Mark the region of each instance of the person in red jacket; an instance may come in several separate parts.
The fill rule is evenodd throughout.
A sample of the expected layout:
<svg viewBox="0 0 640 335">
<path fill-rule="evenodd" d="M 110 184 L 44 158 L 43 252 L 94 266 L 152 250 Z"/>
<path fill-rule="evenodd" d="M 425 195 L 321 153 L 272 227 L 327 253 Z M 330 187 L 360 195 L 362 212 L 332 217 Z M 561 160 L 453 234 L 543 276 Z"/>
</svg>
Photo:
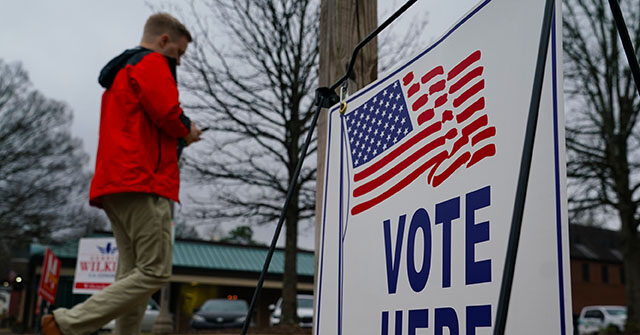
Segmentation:
<svg viewBox="0 0 640 335">
<path fill-rule="evenodd" d="M 178 157 L 183 145 L 188 145 L 200 139 L 201 131 L 183 112 L 178 99 L 176 69 L 192 38 L 185 26 L 169 14 L 159 13 L 150 16 L 145 25 L 140 46 L 126 51 L 109 62 L 100 73 L 99 82 L 105 89 L 102 99 L 99 140 L 95 171 L 90 190 L 90 204 L 104 209 L 110 220 L 119 253 L 116 281 L 84 302 L 69 309 L 60 308 L 41 319 L 44 335 L 56 334 L 75 335 L 92 333 L 111 320 L 116 318 L 116 334 L 140 334 L 141 321 L 151 294 L 168 283 L 171 274 L 172 258 L 171 235 L 171 201 L 178 202 L 179 182 Z"/>
</svg>

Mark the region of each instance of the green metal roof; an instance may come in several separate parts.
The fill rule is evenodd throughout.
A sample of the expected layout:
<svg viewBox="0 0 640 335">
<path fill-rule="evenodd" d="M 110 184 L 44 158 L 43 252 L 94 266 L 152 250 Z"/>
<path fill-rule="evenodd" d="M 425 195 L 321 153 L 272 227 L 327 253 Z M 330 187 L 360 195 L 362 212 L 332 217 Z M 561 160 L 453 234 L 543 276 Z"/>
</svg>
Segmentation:
<svg viewBox="0 0 640 335">
<path fill-rule="evenodd" d="M 261 272 L 268 250 L 262 247 L 222 244 L 213 242 L 176 240 L 173 249 L 173 266 L 213 270 Z M 299 251 L 297 257 L 297 269 L 298 275 L 313 276 L 314 272 L 314 256 L 312 252 Z M 58 258 L 76 259 L 79 240 L 73 240 L 60 245 L 49 245 L 49 247 Z M 284 266 L 284 251 L 276 250 L 272 258 L 268 273 L 282 274 Z M 45 246 L 38 244 L 30 244 L 30 256 L 44 255 Z"/>
<path fill-rule="evenodd" d="M 59 245 L 49 245 L 45 246 L 40 244 L 34 243 L 30 244 L 30 256 L 40 255 L 39 256 L 44 255 L 45 247 L 49 247 L 56 257 L 61 258 L 70 258 L 75 259 L 77 255 L 77 252 L 79 240 L 69 241 L 63 244 Z"/>
</svg>

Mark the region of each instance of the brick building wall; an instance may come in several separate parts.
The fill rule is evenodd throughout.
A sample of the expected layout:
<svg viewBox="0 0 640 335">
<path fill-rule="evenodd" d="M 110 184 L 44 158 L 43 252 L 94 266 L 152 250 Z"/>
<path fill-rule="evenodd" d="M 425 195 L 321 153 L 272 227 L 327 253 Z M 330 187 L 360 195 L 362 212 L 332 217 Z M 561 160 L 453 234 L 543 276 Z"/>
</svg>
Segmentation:
<svg viewBox="0 0 640 335">
<path fill-rule="evenodd" d="M 583 307 L 591 305 L 626 305 L 624 287 L 622 272 L 622 264 L 601 262 L 590 260 L 575 259 L 571 258 L 571 265 L 572 300 L 573 314 L 579 314 Z"/>
<path fill-rule="evenodd" d="M 570 260 L 572 291 L 572 304 L 574 316 L 579 314 L 583 307 L 593 305 L 626 305 L 624 279 L 622 264 L 623 257 L 620 248 L 620 238 L 618 232 L 597 227 L 571 224 L 569 230 L 571 256 Z"/>
</svg>

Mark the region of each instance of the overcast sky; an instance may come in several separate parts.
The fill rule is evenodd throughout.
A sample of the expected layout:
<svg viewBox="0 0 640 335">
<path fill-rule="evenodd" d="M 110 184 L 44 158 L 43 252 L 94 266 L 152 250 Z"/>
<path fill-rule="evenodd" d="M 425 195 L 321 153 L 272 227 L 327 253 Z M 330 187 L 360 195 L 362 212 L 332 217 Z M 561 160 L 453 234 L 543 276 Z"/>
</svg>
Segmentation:
<svg viewBox="0 0 640 335">
<path fill-rule="evenodd" d="M 68 103 L 74 113 L 73 134 L 83 140 L 85 150 L 91 157 L 90 167 L 93 171 L 97 147 L 101 89 L 97 82 L 98 73 L 105 63 L 123 50 L 138 44 L 144 22 L 153 11 L 142 0 L 111 0 L 107 1 L 87 0 L 3 0 L 0 12 L 0 58 L 8 62 L 20 61 L 28 72 L 34 86 L 48 97 Z M 428 17 L 426 37 L 427 41 L 439 36 L 473 6 L 478 0 L 419 0 L 402 19 L 406 22 L 409 16 Z M 400 6 L 404 1 L 381 0 L 379 4 L 379 16 L 382 20 L 391 13 L 393 6 Z M 300 238 L 300 246 L 313 249 L 313 232 L 305 231 Z M 264 230 L 266 235 L 274 229 L 272 227 Z"/>
</svg>

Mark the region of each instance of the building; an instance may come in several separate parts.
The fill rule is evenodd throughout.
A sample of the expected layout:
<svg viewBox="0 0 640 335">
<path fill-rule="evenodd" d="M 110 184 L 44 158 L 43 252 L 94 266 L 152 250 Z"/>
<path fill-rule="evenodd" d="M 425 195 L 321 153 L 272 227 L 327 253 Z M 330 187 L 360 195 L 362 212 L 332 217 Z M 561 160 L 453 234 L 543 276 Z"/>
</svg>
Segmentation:
<svg viewBox="0 0 640 335">
<path fill-rule="evenodd" d="M 626 305 L 625 296 L 623 258 L 619 232 L 595 227 L 572 224 L 569 228 L 570 244 L 570 258 L 572 302 L 574 316 L 578 315 L 584 306 L 595 305 Z"/>
<path fill-rule="evenodd" d="M 173 272 L 170 282 L 170 311 L 173 315 L 176 331 L 189 330 L 189 322 L 195 308 L 199 308 L 206 299 L 232 297 L 250 302 L 269 248 L 258 246 L 237 245 L 225 243 L 177 239 L 174 245 L 173 254 Z M 21 297 L 22 302 L 18 319 L 27 329 L 32 329 L 35 324 L 36 316 L 37 288 L 40 278 L 45 247 L 38 244 L 31 244 L 29 252 L 29 260 Z M 54 307 L 70 307 L 86 299 L 88 295 L 71 294 L 78 246 L 77 240 L 58 245 L 48 246 L 61 261 L 61 275 L 56 299 Z M 267 326 L 270 313 L 268 306 L 275 303 L 281 294 L 284 255 L 283 250 L 277 250 L 274 254 L 257 306 L 254 319 L 257 326 Z M 314 261 L 314 252 L 300 250 L 297 257 L 298 289 L 300 293 L 313 294 Z M 154 297 L 156 301 L 160 301 L 158 292 Z M 109 235 L 102 235 L 93 237 L 104 237 Z"/>
</svg>

